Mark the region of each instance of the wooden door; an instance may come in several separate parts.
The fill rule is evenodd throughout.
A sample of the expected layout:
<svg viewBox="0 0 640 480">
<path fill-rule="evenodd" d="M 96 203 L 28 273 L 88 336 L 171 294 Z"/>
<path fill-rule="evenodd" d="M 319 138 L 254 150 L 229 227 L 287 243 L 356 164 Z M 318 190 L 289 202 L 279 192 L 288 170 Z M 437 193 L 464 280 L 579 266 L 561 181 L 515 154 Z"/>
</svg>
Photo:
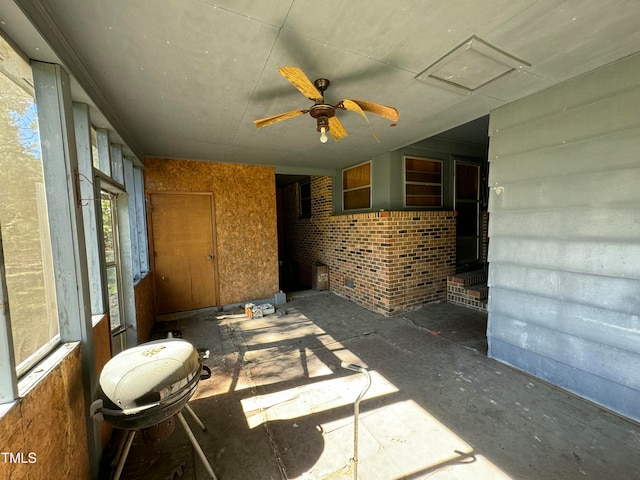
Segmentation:
<svg viewBox="0 0 640 480">
<path fill-rule="evenodd" d="M 169 313 L 213 306 L 217 304 L 217 292 L 214 243 L 214 228 L 213 203 L 211 194 L 152 193 L 150 197 L 152 242 L 154 269 L 156 306 L 158 314 Z"/>
</svg>

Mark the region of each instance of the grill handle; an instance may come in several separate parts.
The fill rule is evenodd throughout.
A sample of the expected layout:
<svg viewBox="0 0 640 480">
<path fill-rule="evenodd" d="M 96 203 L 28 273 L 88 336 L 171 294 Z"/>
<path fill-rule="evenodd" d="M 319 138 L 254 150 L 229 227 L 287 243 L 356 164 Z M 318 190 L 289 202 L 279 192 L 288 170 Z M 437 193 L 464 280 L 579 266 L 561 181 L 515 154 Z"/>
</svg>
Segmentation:
<svg viewBox="0 0 640 480">
<path fill-rule="evenodd" d="M 103 421 L 104 417 L 103 413 L 113 417 L 122 417 L 139 413 L 151 408 L 172 403 L 184 397 L 186 391 L 194 391 L 202 375 L 202 364 L 201 367 L 183 387 L 157 402 L 120 410 L 108 409 L 104 407 L 103 399 L 98 399 L 93 402 L 90 407 L 90 416 L 96 420 Z"/>
</svg>

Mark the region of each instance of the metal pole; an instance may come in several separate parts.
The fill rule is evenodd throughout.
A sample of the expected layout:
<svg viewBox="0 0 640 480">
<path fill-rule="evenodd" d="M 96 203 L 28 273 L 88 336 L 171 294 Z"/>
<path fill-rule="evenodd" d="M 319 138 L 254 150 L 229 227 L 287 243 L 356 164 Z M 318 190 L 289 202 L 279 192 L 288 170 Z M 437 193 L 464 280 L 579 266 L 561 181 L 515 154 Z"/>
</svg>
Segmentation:
<svg viewBox="0 0 640 480">
<path fill-rule="evenodd" d="M 358 450 L 358 435 L 359 413 L 359 406 L 360 402 L 368 390 L 371 384 L 371 378 L 368 370 L 361 366 L 344 362 L 341 363 L 342 368 L 365 374 L 367 380 L 365 386 L 358 396 L 354 404 L 354 452 L 353 456 L 354 472 L 354 480 L 357 480 Z"/>
<path fill-rule="evenodd" d="M 122 451 L 119 458 L 118 464 L 113 480 L 119 480 L 121 474 L 123 470 L 125 462 L 129 453 L 132 444 L 137 431 L 135 430 L 130 430 L 127 434 L 126 442 Z"/>
<path fill-rule="evenodd" d="M 179 420 L 186 432 L 189 439 L 205 467 L 210 476 L 214 480 L 218 480 L 209 462 L 186 421 L 181 411 L 177 415 Z"/>
<path fill-rule="evenodd" d="M 190 413 L 194 420 L 200 427 L 202 431 L 206 431 L 207 429 L 206 427 L 199 418 L 190 406 L 191 405 L 185 404 L 185 410 L 186 410 Z"/>
</svg>

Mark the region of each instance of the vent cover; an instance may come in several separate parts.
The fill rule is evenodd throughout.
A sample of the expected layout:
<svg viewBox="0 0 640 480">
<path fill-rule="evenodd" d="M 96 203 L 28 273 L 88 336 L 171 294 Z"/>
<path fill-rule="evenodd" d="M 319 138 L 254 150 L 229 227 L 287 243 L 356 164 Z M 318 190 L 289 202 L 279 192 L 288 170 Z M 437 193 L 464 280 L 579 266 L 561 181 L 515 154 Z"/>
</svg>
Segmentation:
<svg viewBox="0 0 640 480">
<path fill-rule="evenodd" d="M 486 85 L 517 71 L 530 67 L 528 63 L 502 51 L 475 36 L 473 36 L 416 76 L 417 80 L 442 87 L 460 93 L 468 95 Z"/>
</svg>

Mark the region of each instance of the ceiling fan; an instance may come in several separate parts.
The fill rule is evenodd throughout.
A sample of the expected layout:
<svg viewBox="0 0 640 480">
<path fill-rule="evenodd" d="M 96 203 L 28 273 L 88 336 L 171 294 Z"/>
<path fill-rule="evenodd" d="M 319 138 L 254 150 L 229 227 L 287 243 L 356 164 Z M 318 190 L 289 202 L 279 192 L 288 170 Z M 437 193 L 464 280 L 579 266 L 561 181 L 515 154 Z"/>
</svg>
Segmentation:
<svg viewBox="0 0 640 480">
<path fill-rule="evenodd" d="M 285 66 L 278 69 L 281 74 L 296 88 L 309 99 L 313 101 L 314 105 L 307 109 L 300 109 L 253 121 L 257 128 L 260 128 L 284 120 L 308 113 L 317 120 L 317 130 L 320 134 L 320 141 L 325 144 L 328 138 L 326 134 L 328 131 L 336 141 L 347 136 L 347 132 L 336 115 L 336 109 L 355 111 L 360 114 L 369 123 L 365 112 L 370 112 L 396 122 L 399 117 L 399 112 L 395 108 L 368 101 L 352 99 L 343 99 L 333 106 L 324 102 L 324 93 L 331 83 L 327 78 L 319 78 L 312 83 L 300 68 L 292 66 Z M 373 137 L 378 141 L 378 137 L 372 129 Z"/>
</svg>

